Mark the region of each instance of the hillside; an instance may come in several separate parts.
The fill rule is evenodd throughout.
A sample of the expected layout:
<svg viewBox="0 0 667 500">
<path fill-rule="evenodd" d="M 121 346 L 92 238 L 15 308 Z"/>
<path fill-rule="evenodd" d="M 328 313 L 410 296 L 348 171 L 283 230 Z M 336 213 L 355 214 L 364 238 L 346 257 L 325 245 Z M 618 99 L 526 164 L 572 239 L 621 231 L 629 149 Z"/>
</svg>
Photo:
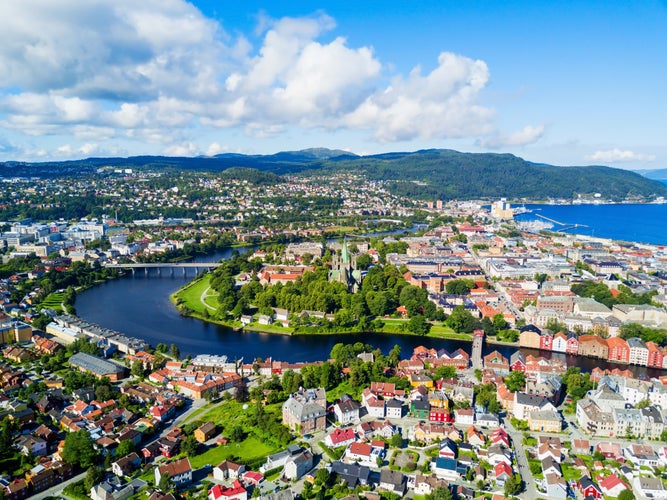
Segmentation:
<svg viewBox="0 0 667 500">
<path fill-rule="evenodd" d="M 224 154 L 212 157 L 181 158 L 177 157 L 145 156 L 125 158 L 91 158 L 77 161 L 38 163 L 7 162 L 0 165 L 0 177 L 30 176 L 55 177 L 66 175 L 87 175 L 104 166 L 139 169 L 149 168 L 219 172 L 234 168 L 235 176 L 247 168 L 278 175 L 300 173 L 304 175 L 323 171 L 332 173 L 343 171 L 363 173 L 372 179 L 389 181 L 388 188 L 394 193 L 422 199 L 457 199 L 510 197 L 531 199 L 560 198 L 570 199 L 580 194 L 600 193 L 605 199 L 622 200 L 628 198 L 650 199 L 659 196 L 667 196 L 667 186 L 630 171 L 601 166 L 563 167 L 532 163 L 510 154 L 465 153 L 449 150 L 428 150 L 413 152 L 400 152 L 366 156 L 359 156 L 344 151 L 316 148 L 307 150 L 264 155 Z"/>
</svg>

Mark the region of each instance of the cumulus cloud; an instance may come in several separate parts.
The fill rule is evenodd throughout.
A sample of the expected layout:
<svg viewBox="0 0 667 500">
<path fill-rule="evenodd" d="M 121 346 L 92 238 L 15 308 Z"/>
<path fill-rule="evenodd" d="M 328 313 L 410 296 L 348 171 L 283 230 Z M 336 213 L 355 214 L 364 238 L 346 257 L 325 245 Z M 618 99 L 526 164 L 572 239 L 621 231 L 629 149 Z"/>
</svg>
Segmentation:
<svg viewBox="0 0 667 500">
<path fill-rule="evenodd" d="M 75 138 L 81 143 L 59 150 L 58 154 L 84 154 L 91 144 L 122 140 L 162 144 L 166 154 L 195 154 L 217 150 L 194 144 L 205 130 L 236 127 L 257 138 L 278 135 L 292 127 L 365 130 L 379 143 L 416 139 L 488 136 L 499 144 L 522 145 L 538 139 L 544 129 L 532 126 L 509 136 L 494 135 L 494 110 L 480 103 L 480 93 L 488 84 L 491 75 L 485 62 L 442 51 L 433 70 L 425 71 L 418 65 L 408 75 L 398 74 L 378 58 L 371 46 L 352 47 L 345 37 L 327 35 L 336 28 L 334 19 L 322 13 L 304 17 L 275 19 L 260 14 L 255 45 L 242 34 L 230 36 L 217 21 L 206 18 L 195 6 L 184 0 L 90 0 L 83 3 L 77 0 L 5 0 L 0 3 L 0 27 L 7 41 L 0 46 L 0 127 L 30 136 L 63 136 L 68 144 Z"/>
<path fill-rule="evenodd" d="M 588 161 L 607 163 L 626 162 L 638 161 L 636 162 L 651 162 L 655 160 L 657 156 L 650 154 L 637 153 L 630 150 L 622 150 L 619 148 L 614 148 L 609 150 L 598 150 L 584 158 Z"/>
<path fill-rule="evenodd" d="M 490 136 L 477 141 L 478 145 L 492 149 L 500 149 L 506 147 L 511 147 L 524 146 L 536 142 L 544 135 L 545 127 L 542 125 L 535 126 L 529 125 L 522 129 L 511 134 L 495 133 Z"/>
</svg>

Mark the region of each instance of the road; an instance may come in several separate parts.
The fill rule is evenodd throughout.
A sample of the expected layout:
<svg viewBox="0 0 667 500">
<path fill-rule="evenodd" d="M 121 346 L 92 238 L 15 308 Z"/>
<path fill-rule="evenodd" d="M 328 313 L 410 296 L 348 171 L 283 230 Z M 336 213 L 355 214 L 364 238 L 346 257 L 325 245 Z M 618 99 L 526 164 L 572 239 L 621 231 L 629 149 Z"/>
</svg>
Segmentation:
<svg viewBox="0 0 667 500">
<path fill-rule="evenodd" d="M 519 472 L 524 482 L 525 490 L 521 493 L 521 497 L 530 500 L 535 500 L 538 498 L 537 493 L 537 487 L 530 469 L 523 444 L 523 434 L 515 429 L 511 424 L 508 419 L 505 419 L 504 427 L 512 441 L 512 447 L 518 466 Z"/>
</svg>

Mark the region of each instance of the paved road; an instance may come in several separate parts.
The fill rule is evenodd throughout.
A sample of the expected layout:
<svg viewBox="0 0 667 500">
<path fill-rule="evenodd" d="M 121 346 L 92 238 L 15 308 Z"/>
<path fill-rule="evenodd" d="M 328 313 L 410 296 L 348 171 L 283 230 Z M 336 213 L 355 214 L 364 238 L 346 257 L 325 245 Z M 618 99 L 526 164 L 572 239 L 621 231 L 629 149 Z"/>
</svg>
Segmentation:
<svg viewBox="0 0 667 500">
<path fill-rule="evenodd" d="M 523 440 L 523 434 L 515 429 L 511 424 L 508 419 L 505 419 L 505 428 L 512 441 L 512 447 L 518 466 L 518 471 L 524 481 L 525 489 L 521 494 L 521 497 L 530 500 L 534 500 L 538 497 L 537 492 L 537 488 L 527 460 L 524 446 L 522 442 Z"/>
</svg>

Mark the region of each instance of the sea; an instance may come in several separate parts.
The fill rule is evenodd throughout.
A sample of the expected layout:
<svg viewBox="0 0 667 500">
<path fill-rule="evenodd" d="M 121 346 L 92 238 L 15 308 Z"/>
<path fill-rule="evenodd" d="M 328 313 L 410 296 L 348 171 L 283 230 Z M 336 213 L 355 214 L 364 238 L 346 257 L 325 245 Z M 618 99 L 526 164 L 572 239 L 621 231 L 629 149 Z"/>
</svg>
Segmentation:
<svg viewBox="0 0 667 500">
<path fill-rule="evenodd" d="M 553 224 L 552 231 L 560 231 L 575 234 L 633 242 L 646 243 L 658 245 L 667 245 L 667 204 L 580 204 L 566 205 L 528 204 L 524 206 L 529 212 L 516 216 L 516 221 L 540 221 Z"/>
</svg>

